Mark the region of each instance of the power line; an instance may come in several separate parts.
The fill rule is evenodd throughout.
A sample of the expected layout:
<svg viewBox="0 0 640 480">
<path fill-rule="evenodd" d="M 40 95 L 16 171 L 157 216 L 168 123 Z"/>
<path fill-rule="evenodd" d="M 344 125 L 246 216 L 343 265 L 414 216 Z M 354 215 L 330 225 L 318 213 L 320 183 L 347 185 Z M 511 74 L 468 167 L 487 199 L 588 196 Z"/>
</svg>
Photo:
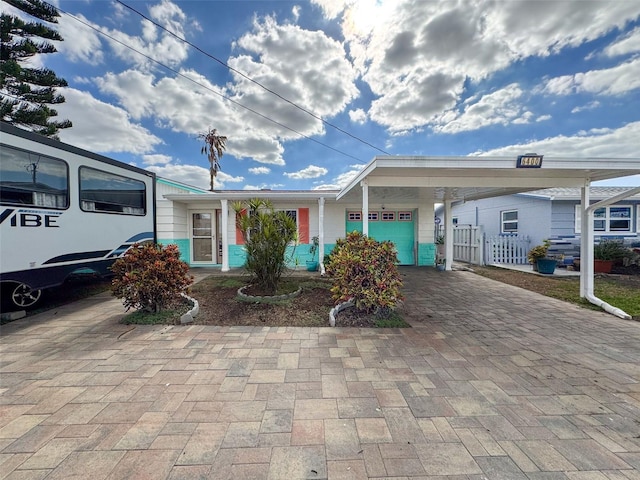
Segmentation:
<svg viewBox="0 0 640 480">
<path fill-rule="evenodd" d="M 365 163 L 363 160 L 352 155 L 330 146 L 273 119 L 251 108 L 246 106 L 239 102 L 193 79 L 140 51 L 87 23 L 74 15 L 59 8 L 55 7 L 61 12 L 69 16 L 80 23 L 88 27 L 102 35 L 142 56 L 148 60 L 157 64 L 170 71 L 178 76 L 187 80 L 254 114 L 285 129 L 290 131 L 300 136 L 342 155 L 349 157 L 361 163 Z"/>
<path fill-rule="evenodd" d="M 268 92 L 274 95 L 292 106 L 320 121 L 324 124 L 384 154 L 389 155 L 392 154 L 372 144 L 328 121 L 290 100 L 247 75 L 231 66 L 222 60 L 202 49 L 198 46 L 173 32 L 150 18 L 141 12 L 119 0 L 114 0 L 119 4 L 135 13 L 154 25 L 180 41 L 190 46 L 209 58 L 215 61 L 229 70 L 239 75 L 243 78 L 253 83 Z"/>
</svg>

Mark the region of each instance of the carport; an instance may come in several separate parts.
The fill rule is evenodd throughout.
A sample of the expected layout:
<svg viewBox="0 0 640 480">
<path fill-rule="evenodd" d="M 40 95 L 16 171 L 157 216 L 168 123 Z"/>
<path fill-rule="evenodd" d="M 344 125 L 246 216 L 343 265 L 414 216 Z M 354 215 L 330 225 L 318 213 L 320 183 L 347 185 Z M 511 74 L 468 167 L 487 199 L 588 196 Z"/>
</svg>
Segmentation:
<svg viewBox="0 0 640 480">
<path fill-rule="evenodd" d="M 605 303 L 593 295 L 593 213 L 597 208 L 617 202 L 640 191 L 640 187 L 630 189 L 625 193 L 591 205 L 589 199 L 589 188 L 592 182 L 640 174 L 640 158 L 582 158 L 548 157 L 536 154 L 526 154 L 513 157 L 425 157 L 419 156 L 375 157 L 337 196 L 337 201 L 362 202 L 363 234 L 369 234 L 368 215 L 371 205 L 375 205 L 394 202 L 413 201 L 424 207 L 425 212 L 432 211 L 435 203 L 444 203 L 445 221 L 445 246 L 446 270 L 451 270 L 453 254 L 453 225 L 450 207 L 456 203 L 553 187 L 581 187 L 581 225 L 587 225 L 581 237 L 581 258 L 585 259 L 580 276 L 580 291 L 582 297 L 610 312 L 623 318 L 629 317 L 626 313 Z M 433 239 L 434 219 L 420 214 L 417 227 L 417 239 Z"/>
</svg>

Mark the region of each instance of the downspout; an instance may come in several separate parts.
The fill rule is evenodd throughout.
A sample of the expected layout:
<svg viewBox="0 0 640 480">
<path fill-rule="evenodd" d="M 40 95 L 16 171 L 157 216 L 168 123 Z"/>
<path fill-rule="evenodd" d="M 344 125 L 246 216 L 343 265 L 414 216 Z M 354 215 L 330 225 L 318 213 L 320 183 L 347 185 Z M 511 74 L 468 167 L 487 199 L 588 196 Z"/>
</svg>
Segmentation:
<svg viewBox="0 0 640 480">
<path fill-rule="evenodd" d="M 640 187 L 637 187 L 615 196 L 598 202 L 586 208 L 586 214 L 582 215 L 583 220 L 586 216 L 586 228 L 589 238 L 585 239 L 587 243 L 581 246 L 586 247 L 587 253 L 587 262 L 589 266 L 588 272 L 589 276 L 584 293 L 587 300 L 591 303 L 598 306 L 607 312 L 623 319 L 631 319 L 631 316 L 622 310 L 607 303 L 594 295 L 593 268 L 593 262 L 594 258 L 593 251 L 593 225 L 594 211 L 599 208 L 610 205 L 640 192 Z M 583 193 L 583 200 L 588 200 L 588 194 Z M 588 189 L 588 186 L 584 188 Z"/>
</svg>

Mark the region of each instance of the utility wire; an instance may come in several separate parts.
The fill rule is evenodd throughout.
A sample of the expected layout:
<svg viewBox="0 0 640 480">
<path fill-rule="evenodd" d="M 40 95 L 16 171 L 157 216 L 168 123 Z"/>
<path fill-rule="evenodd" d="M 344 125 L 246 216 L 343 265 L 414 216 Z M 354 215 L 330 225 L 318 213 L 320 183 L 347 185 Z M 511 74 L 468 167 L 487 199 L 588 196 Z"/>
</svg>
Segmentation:
<svg viewBox="0 0 640 480">
<path fill-rule="evenodd" d="M 209 58 L 215 61 L 229 70 L 239 75 L 243 78 L 251 82 L 296 108 L 311 116 L 326 125 L 386 155 L 392 154 L 356 136 L 334 124 L 324 119 L 320 116 L 306 109 L 269 88 L 240 71 L 234 68 L 218 58 L 158 23 L 139 11 L 120 0 L 114 0 L 119 4 L 135 13 L 154 25 L 180 41 L 190 46 Z"/>
<path fill-rule="evenodd" d="M 197 81 L 167 65 L 132 47 L 104 32 L 98 29 L 92 25 L 80 19 L 74 15 L 59 8 L 55 7 L 59 11 L 69 16 L 84 25 L 115 42 L 131 50 L 149 60 L 165 68 L 178 76 L 187 80 L 254 114 L 287 130 L 338 153 L 351 158 L 361 163 L 365 163 L 363 160 L 352 155 L 330 146 L 273 119 L 251 108 L 246 106 L 239 102 Z"/>
</svg>

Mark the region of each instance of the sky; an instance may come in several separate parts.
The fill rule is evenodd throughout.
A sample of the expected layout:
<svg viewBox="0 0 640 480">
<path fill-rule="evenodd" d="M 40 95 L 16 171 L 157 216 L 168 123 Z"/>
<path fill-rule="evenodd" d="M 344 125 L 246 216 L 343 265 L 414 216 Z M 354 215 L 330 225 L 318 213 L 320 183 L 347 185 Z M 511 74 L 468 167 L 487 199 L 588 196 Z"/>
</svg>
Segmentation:
<svg viewBox="0 0 640 480">
<path fill-rule="evenodd" d="M 69 84 L 60 90 L 67 102 L 56 106 L 61 119 L 71 119 L 74 127 L 59 131 L 61 141 L 151 170 L 164 178 L 209 189 L 208 161 L 198 135 L 213 129 L 228 137 L 215 189 L 336 189 L 344 185 L 377 155 L 515 155 L 532 152 L 547 156 L 640 158 L 640 0 L 591 1 L 587 0 L 413 0 L 210 1 L 148 0 L 55 0 L 62 14 L 56 27 L 65 41 L 55 42 L 58 52 L 32 58 L 31 65 L 51 68 Z M 640 175 L 603 183 L 607 185 L 640 186 Z M 2 1 L 3 12 L 18 12 Z"/>
</svg>

